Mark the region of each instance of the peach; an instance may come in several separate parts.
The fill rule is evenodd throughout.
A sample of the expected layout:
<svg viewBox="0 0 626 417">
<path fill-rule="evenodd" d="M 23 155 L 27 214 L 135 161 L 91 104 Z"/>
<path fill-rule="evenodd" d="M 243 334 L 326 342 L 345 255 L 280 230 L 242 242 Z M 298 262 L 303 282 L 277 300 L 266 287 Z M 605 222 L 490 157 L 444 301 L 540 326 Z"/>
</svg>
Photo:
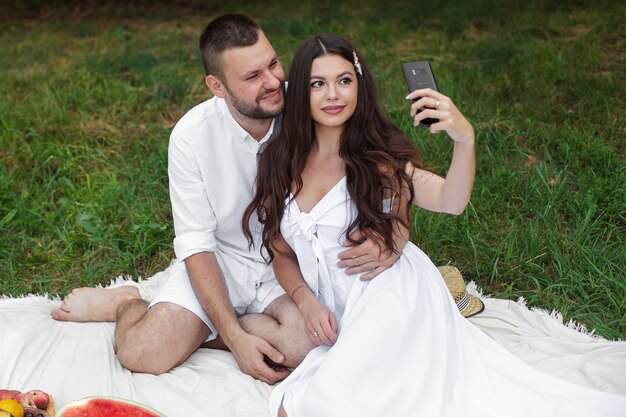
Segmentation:
<svg viewBox="0 0 626 417">
<path fill-rule="evenodd" d="M 31 403 L 36 407 L 40 409 L 45 410 L 48 406 L 50 402 L 50 396 L 46 392 L 39 390 L 31 390 L 26 393 L 31 399 Z"/>
<path fill-rule="evenodd" d="M 16 399 L 17 395 L 21 394 L 20 393 L 20 391 L 14 390 L 0 390 L 0 400 L 9 399 Z"/>
</svg>

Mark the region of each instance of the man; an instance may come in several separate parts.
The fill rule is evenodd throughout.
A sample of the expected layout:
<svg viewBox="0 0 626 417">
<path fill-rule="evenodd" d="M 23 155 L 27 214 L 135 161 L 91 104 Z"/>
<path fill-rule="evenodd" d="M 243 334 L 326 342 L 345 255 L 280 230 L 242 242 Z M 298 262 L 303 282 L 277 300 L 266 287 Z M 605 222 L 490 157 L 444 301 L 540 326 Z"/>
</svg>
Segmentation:
<svg viewBox="0 0 626 417">
<path fill-rule="evenodd" d="M 124 286 L 113 289 L 82 288 L 73 291 L 51 315 L 58 320 L 81 321 L 116 321 L 116 353 L 122 365 L 133 371 L 157 374 L 168 371 L 185 360 L 202 344 L 213 347 L 224 346 L 232 352 L 242 371 L 271 385 L 289 374 L 284 366 L 295 367 L 312 347 L 304 329 L 300 312 L 277 282 L 258 249 L 250 249 L 241 229 L 242 213 L 252 199 L 257 154 L 270 138 L 284 107 L 284 71 L 273 48 L 260 28 L 249 18 L 239 15 L 224 15 L 211 22 L 200 36 L 200 51 L 207 76 L 205 82 L 215 97 L 193 108 L 178 122 L 171 135 L 168 153 L 170 191 L 176 236 L 174 246 L 178 262 L 170 268 L 171 276 L 163 289 L 150 304 L 141 299 L 137 286 Z M 343 253 L 341 266 L 349 267 L 352 273 L 371 271 L 362 278 L 372 278 L 395 262 L 397 255 L 379 250 L 378 245 L 369 240 Z"/>
</svg>

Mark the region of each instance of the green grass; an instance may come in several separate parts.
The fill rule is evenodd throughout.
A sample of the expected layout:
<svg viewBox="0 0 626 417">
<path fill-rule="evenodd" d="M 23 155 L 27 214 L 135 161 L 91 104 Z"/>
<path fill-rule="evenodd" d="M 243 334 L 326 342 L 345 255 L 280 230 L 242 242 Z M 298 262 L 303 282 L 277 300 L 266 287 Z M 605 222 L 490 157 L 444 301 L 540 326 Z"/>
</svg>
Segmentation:
<svg viewBox="0 0 626 417">
<path fill-rule="evenodd" d="M 120 274 L 147 277 L 167 266 L 172 256 L 173 231 L 167 184 L 167 145 L 170 129 L 185 111 L 208 96 L 196 50 L 197 34 L 210 19 L 223 12 L 249 13 L 263 26 L 287 68 L 296 47 L 306 37 L 322 31 L 344 35 L 360 49 L 375 76 L 384 109 L 420 147 L 426 165 L 444 174 L 452 151 L 450 140 L 410 126 L 400 62 L 430 58 L 441 90 L 452 98 L 476 127 L 478 171 L 471 204 L 462 216 L 415 212 L 413 240 L 438 264 L 453 263 L 490 295 L 506 298 L 526 297 L 530 305 L 555 310 L 611 339 L 626 337 L 626 104 L 623 97 L 626 90 L 626 7 L 621 2 L 495 1 L 442 1 L 435 9 L 430 2 L 318 1 L 271 3 L 248 1 L 224 7 L 221 2 L 194 1 L 129 7 L 118 1 L 98 8 L 96 2 L 26 0 L 0 10 L 0 129 L 0 293 L 16 295 L 34 292 L 63 293 L 76 286 L 103 283 Z"/>
</svg>

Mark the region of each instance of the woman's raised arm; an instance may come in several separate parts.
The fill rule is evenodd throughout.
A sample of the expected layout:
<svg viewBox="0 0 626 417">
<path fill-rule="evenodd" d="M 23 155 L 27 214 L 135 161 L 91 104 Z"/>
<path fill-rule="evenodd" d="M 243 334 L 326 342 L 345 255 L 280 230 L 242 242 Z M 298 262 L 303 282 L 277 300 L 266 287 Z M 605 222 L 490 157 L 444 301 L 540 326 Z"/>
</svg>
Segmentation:
<svg viewBox="0 0 626 417">
<path fill-rule="evenodd" d="M 440 120 L 430 126 L 430 133 L 445 131 L 454 142 L 454 149 L 451 163 L 445 178 L 421 169 L 416 168 L 411 165 L 407 167 L 407 172 L 412 176 L 415 193 L 414 204 L 425 209 L 438 212 L 444 212 L 457 215 L 463 212 L 470 198 L 475 176 L 475 152 L 474 145 L 475 135 L 472 126 L 454 104 L 450 98 L 436 91 L 429 89 L 413 91 L 406 99 L 421 98 L 411 105 L 411 114 L 414 118 L 415 127 L 425 118 L 434 118 Z"/>
</svg>

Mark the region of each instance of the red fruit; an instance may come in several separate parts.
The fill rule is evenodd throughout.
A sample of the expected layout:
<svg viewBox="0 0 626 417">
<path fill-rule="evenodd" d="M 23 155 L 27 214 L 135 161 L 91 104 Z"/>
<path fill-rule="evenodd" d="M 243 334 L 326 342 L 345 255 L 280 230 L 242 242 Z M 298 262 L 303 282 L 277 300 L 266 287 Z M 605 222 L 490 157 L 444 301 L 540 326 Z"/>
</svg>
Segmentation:
<svg viewBox="0 0 626 417">
<path fill-rule="evenodd" d="M 19 402 L 21 406 L 25 408 L 28 407 L 35 407 L 34 402 L 33 404 L 31 396 L 26 393 L 21 393 L 16 396 L 15 400 Z"/>
<path fill-rule="evenodd" d="M 56 415 L 59 417 L 101 417 L 122 416 L 145 417 L 165 417 L 164 415 L 147 407 L 129 400 L 110 397 L 89 397 L 65 405 Z"/>
<path fill-rule="evenodd" d="M 0 402 L 1 400 L 10 399 L 16 399 L 17 395 L 20 394 L 20 391 L 14 390 L 0 390 Z"/>
<path fill-rule="evenodd" d="M 36 407 L 40 409 L 45 410 L 48 406 L 50 402 L 50 396 L 46 392 L 39 390 L 30 390 L 25 394 L 30 396 L 32 404 Z"/>
</svg>

